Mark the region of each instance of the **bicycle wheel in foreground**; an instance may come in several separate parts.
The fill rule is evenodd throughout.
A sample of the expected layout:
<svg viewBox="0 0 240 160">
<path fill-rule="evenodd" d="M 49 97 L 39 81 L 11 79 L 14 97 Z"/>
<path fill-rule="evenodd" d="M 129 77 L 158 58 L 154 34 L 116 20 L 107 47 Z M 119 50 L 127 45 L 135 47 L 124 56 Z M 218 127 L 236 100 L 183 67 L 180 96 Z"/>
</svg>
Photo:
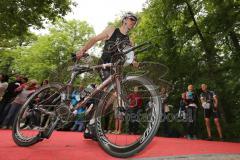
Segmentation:
<svg viewBox="0 0 240 160">
<path fill-rule="evenodd" d="M 114 87 L 107 92 L 101 100 L 97 108 L 96 113 L 96 134 L 100 145 L 106 152 L 115 157 L 123 158 L 132 156 L 137 153 L 144 149 L 151 141 L 156 133 L 158 129 L 160 124 L 161 112 L 162 105 L 160 99 L 157 95 L 157 90 L 150 80 L 143 77 L 137 76 L 130 76 L 126 78 L 126 80 L 122 81 L 121 88 L 121 96 L 122 106 L 118 107 L 117 99 L 116 94 Z"/>
</svg>

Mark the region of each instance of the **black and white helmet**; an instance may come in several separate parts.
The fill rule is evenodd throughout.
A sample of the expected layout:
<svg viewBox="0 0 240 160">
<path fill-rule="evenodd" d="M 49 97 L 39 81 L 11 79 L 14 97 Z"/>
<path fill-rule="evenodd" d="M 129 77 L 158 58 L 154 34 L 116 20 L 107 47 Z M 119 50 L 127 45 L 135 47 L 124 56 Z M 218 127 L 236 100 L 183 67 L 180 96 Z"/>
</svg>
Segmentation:
<svg viewBox="0 0 240 160">
<path fill-rule="evenodd" d="M 136 21 L 138 21 L 138 17 L 133 13 L 131 12 L 129 12 L 125 13 L 122 17 L 122 23 L 124 19 L 125 20 L 127 18 L 132 18 Z"/>
</svg>

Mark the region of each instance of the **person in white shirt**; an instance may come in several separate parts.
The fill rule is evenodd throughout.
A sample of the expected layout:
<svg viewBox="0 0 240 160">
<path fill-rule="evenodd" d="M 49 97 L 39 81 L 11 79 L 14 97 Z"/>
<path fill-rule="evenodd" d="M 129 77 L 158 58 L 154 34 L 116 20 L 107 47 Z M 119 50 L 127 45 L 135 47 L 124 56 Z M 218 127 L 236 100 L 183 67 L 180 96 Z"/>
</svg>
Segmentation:
<svg viewBox="0 0 240 160">
<path fill-rule="evenodd" d="M 7 75 L 4 74 L 0 74 L 0 101 L 1 101 L 3 97 L 8 86 L 8 79 L 9 79 Z"/>
</svg>

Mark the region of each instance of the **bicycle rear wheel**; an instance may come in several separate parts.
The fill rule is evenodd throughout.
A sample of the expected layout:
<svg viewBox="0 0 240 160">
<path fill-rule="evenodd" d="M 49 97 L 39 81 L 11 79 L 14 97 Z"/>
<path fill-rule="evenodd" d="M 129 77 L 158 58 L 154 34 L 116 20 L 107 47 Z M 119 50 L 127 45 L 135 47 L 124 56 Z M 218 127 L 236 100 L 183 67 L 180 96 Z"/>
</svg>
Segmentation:
<svg viewBox="0 0 240 160">
<path fill-rule="evenodd" d="M 55 84 L 50 84 L 46 86 L 41 88 L 37 91 L 31 96 L 29 98 L 21 108 L 15 120 L 13 125 L 12 136 L 15 143 L 20 146 L 24 146 L 25 147 L 30 146 L 40 141 L 44 138 L 43 135 L 45 133 L 47 133 L 48 129 L 52 126 L 57 117 L 55 113 L 56 108 L 60 105 L 61 99 L 60 95 L 61 85 Z"/>
<path fill-rule="evenodd" d="M 144 149 L 151 141 L 159 128 L 160 122 L 162 104 L 158 96 L 156 88 L 151 82 L 151 81 L 143 77 L 135 76 L 131 76 L 126 78 L 121 84 L 121 96 L 122 106 L 116 106 L 116 95 L 114 87 L 108 91 L 102 99 L 99 104 L 96 111 L 96 134 L 100 145 L 106 152 L 115 157 L 124 158 L 132 156 L 137 153 Z M 131 99 L 129 103 L 129 95 L 134 92 L 134 87 L 138 89 L 138 93 L 141 97 L 142 103 L 141 107 L 132 107 Z M 115 132 L 111 132 L 110 130 L 115 130 Z M 118 133 L 120 129 L 121 133 Z"/>
</svg>

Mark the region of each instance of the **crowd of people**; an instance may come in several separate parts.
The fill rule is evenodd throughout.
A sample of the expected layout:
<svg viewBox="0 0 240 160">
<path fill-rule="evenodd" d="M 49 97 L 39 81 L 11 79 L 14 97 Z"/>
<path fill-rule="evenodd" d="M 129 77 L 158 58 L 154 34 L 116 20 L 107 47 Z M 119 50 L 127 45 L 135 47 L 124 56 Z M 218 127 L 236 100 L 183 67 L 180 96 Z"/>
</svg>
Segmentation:
<svg viewBox="0 0 240 160">
<path fill-rule="evenodd" d="M 223 138 L 222 131 L 219 119 L 220 116 L 218 108 L 218 100 L 217 96 L 214 91 L 209 91 L 206 84 L 201 84 L 201 93 L 197 94 L 194 90 L 193 85 L 188 85 L 187 90 L 181 94 L 181 98 L 179 108 L 179 112 L 178 116 L 185 120 L 185 126 L 186 138 L 191 139 L 197 139 L 197 116 L 198 110 L 203 109 L 204 115 L 205 124 L 207 132 L 207 140 L 212 140 L 211 128 L 210 123 L 210 118 L 213 118 L 218 132 L 219 138 L 221 141 Z M 0 74 L 0 127 L 3 129 L 11 129 L 15 118 L 18 112 L 29 96 L 33 93 L 40 87 L 48 84 L 48 80 L 44 80 L 41 84 L 38 84 L 37 80 L 32 79 L 30 80 L 26 77 L 19 75 L 16 76 L 14 81 L 9 83 L 9 77 L 4 74 Z M 117 100 L 113 105 L 114 115 L 109 115 L 107 114 L 105 119 L 106 125 L 104 126 L 105 132 L 116 134 L 122 134 L 122 123 L 124 119 L 124 113 L 117 109 Z M 76 112 L 76 121 L 70 126 L 69 130 L 74 131 L 79 131 L 81 132 L 86 130 L 86 113 L 90 111 L 94 104 L 99 102 L 92 100 L 94 101 L 89 101 L 88 107 L 80 107 Z M 129 104 L 128 111 L 129 115 L 137 115 L 139 111 L 143 108 L 143 99 L 140 94 L 137 86 L 133 86 L 132 92 L 127 97 Z M 168 103 L 169 95 L 165 88 L 161 88 L 159 95 L 162 101 L 162 105 L 163 121 L 162 123 L 163 127 L 163 135 L 168 136 L 170 131 L 168 119 L 166 118 L 170 112 L 169 104 Z M 87 86 L 80 85 L 72 92 L 71 97 L 71 107 L 76 107 L 85 97 L 89 93 L 94 90 L 97 84 L 91 84 Z M 139 128 L 138 124 L 138 120 L 132 116 L 129 121 L 129 130 L 130 134 L 137 134 Z"/>
<path fill-rule="evenodd" d="M 27 98 L 33 93 L 40 87 L 44 85 L 48 84 L 48 80 L 44 80 L 41 85 L 39 85 L 37 80 L 34 79 L 28 80 L 28 78 L 24 76 L 20 75 L 16 75 L 14 80 L 11 82 L 9 82 L 9 78 L 8 75 L 2 74 L 0 74 L 0 127 L 3 129 L 11 129 L 15 118 L 22 105 L 26 102 Z"/>
<path fill-rule="evenodd" d="M 125 116 L 125 112 L 120 111 L 117 106 L 117 98 L 115 97 L 111 102 L 114 101 L 111 105 L 113 106 L 108 108 L 111 110 L 106 111 L 106 113 L 104 116 L 105 125 L 104 126 L 104 132 L 106 132 L 116 134 L 121 134 L 122 132 L 122 124 L 124 120 Z M 138 120 L 135 115 L 137 115 L 140 110 L 142 106 L 142 100 L 143 102 L 141 95 L 139 94 L 138 87 L 134 85 L 133 90 L 133 91 L 128 94 L 126 98 L 129 102 L 127 113 L 132 116 L 129 120 L 128 124 L 129 126 L 129 134 L 137 134 L 138 130 Z M 70 130 L 73 131 L 85 131 L 87 125 L 90 118 L 84 117 L 89 114 L 85 113 L 90 111 L 92 107 L 92 105 L 97 105 L 97 104 L 99 100 L 98 98 L 94 97 L 94 99 L 88 101 L 88 104 L 85 105 L 87 106 L 81 107 L 76 111 L 77 119 L 74 123 L 74 124 Z M 78 103 L 82 101 L 88 93 L 92 91 L 96 86 L 96 84 L 90 84 L 84 88 L 81 84 L 79 88 L 73 91 L 71 97 L 72 97 L 71 104 L 74 107 L 78 105 Z"/>
<path fill-rule="evenodd" d="M 178 117 L 184 120 L 185 135 L 187 139 L 194 139 L 192 140 L 198 139 L 197 134 L 197 130 L 198 112 L 201 108 L 203 111 L 204 119 L 207 132 L 207 140 L 213 140 L 211 132 L 210 119 L 213 118 L 217 129 L 219 140 L 223 140 L 223 138 L 222 129 L 219 121 L 220 115 L 218 107 L 218 100 L 217 96 L 214 91 L 212 91 L 208 90 L 208 88 L 206 84 L 201 84 L 200 94 L 199 92 L 198 94 L 194 91 L 194 87 L 191 83 L 189 86 L 188 84 L 187 90 L 181 94 L 181 99 L 179 104 L 179 108 Z M 167 115 L 168 115 L 170 111 L 168 105 L 169 107 L 167 100 L 169 95 L 168 94 L 165 90 L 165 88 L 163 88 L 160 95 L 163 103 L 163 115 L 165 118 L 163 118 L 164 133 L 168 136 L 169 132 Z"/>
<path fill-rule="evenodd" d="M 14 80 L 11 82 L 9 82 L 9 77 L 4 74 L 0 74 L 0 129 L 11 129 L 15 118 L 21 107 L 27 100 L 27 98 L 39 88 L 48 84 L 48 80 L 44 80 L 41 84 L 38 84 L 37 80 L 33 79 L 29 80 L 27 77 L 20 75 L 16 75 Z M 99 99 L 95 97 L 95 98 L 89 101 L 86 107 L 80 107 L 76 112 L 76 120 L 71 123 L 69 130 L 74 131 L 81 131 L 81 132 L 86 130 L 87 120 L 85 119 L 91 119 L 86 117 L 88 111 L 90 113 L 91 108 L 99 102 Z M 123 112 L 118 111 L 116 102 L 115 100 L 114 104 L 113 109 L 115 109 L 114 114 L 110 116 L 111 115 L 105 115 L 110 119 L 106 119 L 106 125 L 104 130 L 115 134 L 120 134 L 122 129 L 122 122 L 124 117 Z M 71 98 L 70 107 L 74 108 L 90 93 L 96 88 L 96 84 L 90 84 L 85 87 L 82 85 L 80 85 L 73 90 L 70 97 Z M 127 98 L 129 99 L 130 103 L 130 108 L 129 110 L 132 114 L 136 113 L 142 104 L 142 100 L 138 92 L 138 88 L 134 86 L 133 93 L 129 94 Z M 137 120 L 133 120 L 128 122 L 131 127 L 131 133 L 133 134 L 137 132 L 138 126 Z M 113 127 L 109 127 L 111 126 L 110 122 L 112 122 L 116 125 Z"/>
</svg>

